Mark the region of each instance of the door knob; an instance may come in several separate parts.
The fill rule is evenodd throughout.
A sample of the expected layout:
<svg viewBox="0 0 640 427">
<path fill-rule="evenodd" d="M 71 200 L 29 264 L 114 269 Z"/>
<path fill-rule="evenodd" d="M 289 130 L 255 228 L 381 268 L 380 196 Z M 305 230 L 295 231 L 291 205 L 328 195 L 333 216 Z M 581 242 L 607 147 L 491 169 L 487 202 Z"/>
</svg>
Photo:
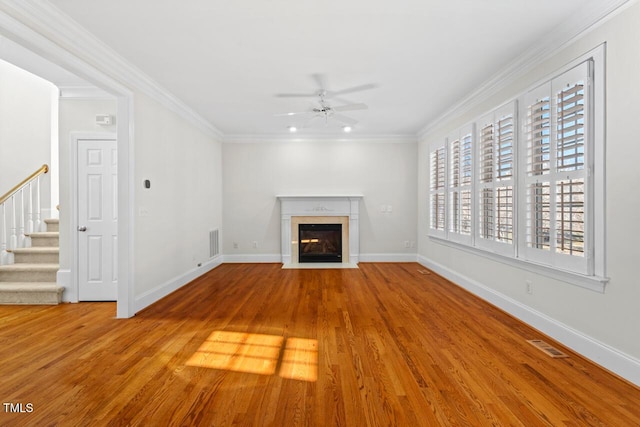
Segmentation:
<svg viewBox="0 0 640 427">
<path fill-rule="evenodd" d="M 85 226 L 78 226 L 77 230 L 81 232 L 85 232 L 87 229 L 87 227 Z"/>
</svg>

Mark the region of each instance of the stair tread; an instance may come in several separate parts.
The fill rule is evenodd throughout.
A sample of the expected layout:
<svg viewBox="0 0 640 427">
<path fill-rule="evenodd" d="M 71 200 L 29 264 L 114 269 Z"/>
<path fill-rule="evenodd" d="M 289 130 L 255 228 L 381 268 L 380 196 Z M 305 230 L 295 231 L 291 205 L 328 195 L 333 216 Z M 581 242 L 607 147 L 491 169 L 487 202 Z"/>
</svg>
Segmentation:
<svg viewBox="0 0 640 427">
<path fill-rule="evenodd" d="M 5 291 L 54 291 L 59 292 L 65 288 L 61 286 L 54 282 L 0 282 L 0 292 Z"/>
<path fill-rule="evenodd" d="M 19 254 L 17 253 L 26 254 L 32 253 L 45 254 L 43 253 L 50 254 L 59 253 L 59 247 L 49 246 L 51 247 L 34 247 L 22 248 L 8 249 L 7 252 L 14 253 Z"/>
<path fill-rule="evenodd" d="M 0 272 L 3 271 L 53 271 L 51 270 L 57 271 L 59 268 L 59 264 L 55 263 L 20 263 L 16 264 L 12 264 L 4 265 L 0 266 Z"/>
<path fill-rule="evenodd" d="M 36 236 L 37 237 L 56 237 L 60 236 L 58 231 L 50 232 L 52 231 L 48 231 L 46 232 L 40 232 L 26 233 L 25 236 L 32 237 Z"/>
<path fill-rule="evenodd" d="M 55 223 L 59 223 L 59 219 L 57 218 L 49 218 L 44 220 L 45 223 L 51 223 L 51 224 Z"/>
</svg>

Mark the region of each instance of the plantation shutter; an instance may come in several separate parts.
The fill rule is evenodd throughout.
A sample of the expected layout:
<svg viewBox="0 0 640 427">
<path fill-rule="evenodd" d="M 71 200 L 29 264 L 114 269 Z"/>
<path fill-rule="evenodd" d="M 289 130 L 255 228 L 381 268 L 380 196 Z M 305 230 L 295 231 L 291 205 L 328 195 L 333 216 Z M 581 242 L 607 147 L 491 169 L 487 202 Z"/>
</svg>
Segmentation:
<svg viewBox="0 0 640 427">
<path fill-rule="evenodd" d="M 586 232 L 589 228 L 589 220 L 585 207 L 590 189 L 586 167 L 588 133 L 589 65 L 587 61 L 529 93 L 525 96 L 526 114 L 525 138 L 527 142 L 525 183 L 526 187 L 525 225 L 526 245 L 523 255 L 528 259 L 546 263 L 575 272 L 588 273 L 588 267 L 585 244 L 588 239 Z"/>
<path fill-rule="evenodd" d="M 479 182 L 477 191 L 478 197 L 478 222 L 479 228 L 477 245 L 501 253 L 513 255 L 514 227 L 514 185 L 513 180 L 515 172 L 515 102 L 511 102 L 480 119 L 479 124 L 478 170 Z"/>
<path fill-rule="evenodd" d="M 441 145 L 430 152 L 430 197 L 429 202 L 430 206 L 430 234 L 439 234 L 444 235 L 445 231 L 445 216 L 446 212 L 445 201 L 445 194 L 446 190 L 445 186 L 446 176 L 446 157 L 445 146 Z"/>
<path fill-rule="evenodd" d="M 469 125 L 450 136 L 448 146 L 450 176 L 449 181 L 449 218 L 448 235 L 452 240 L 464 243 L 471 243 L 472 223 L 472 194 L 473 172 L 473 139 L 472 126 Z"/>
</svg>

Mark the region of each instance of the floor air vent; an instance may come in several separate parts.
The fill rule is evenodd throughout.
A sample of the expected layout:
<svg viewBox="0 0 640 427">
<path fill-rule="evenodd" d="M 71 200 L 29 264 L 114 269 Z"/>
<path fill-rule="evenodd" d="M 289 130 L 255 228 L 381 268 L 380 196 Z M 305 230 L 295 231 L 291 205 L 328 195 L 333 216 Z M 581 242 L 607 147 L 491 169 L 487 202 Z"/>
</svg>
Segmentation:
<svg viewBox="0 0 640 427">
<path fill-rule="evenodd" d="M 210 241 L 210 258 L 212 258 L 219 255 L 219 231 L 217 228 L 216 230 L 212 230 L 209 235 Z"/>
<path fill-rule="evenodd" d="M 570 356 L 566 354 L 545 342 L 541 340 L 526 340 L 531 344 L 548 355 L 553 358 L 566 358 Z"/>
</svg>

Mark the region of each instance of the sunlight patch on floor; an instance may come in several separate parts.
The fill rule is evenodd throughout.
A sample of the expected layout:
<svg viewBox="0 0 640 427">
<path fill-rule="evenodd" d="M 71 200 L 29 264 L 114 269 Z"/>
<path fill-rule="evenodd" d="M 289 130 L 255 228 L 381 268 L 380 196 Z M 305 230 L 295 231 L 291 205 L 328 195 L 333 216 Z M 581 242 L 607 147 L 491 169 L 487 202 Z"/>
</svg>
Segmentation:
<svg viewBox="0 0 640 427">
<path fill-rule="evenodd" d="M 277 374 L 283 378 L 313 382 L 317 380 L 318 353 L 317 340 L 291 337 L 285 340 L 283 336 L 223 331 L 213 331 L 186 363 L 189 366 L 209 368 L 264 375 L 273 375 Z"/>
</svg>

